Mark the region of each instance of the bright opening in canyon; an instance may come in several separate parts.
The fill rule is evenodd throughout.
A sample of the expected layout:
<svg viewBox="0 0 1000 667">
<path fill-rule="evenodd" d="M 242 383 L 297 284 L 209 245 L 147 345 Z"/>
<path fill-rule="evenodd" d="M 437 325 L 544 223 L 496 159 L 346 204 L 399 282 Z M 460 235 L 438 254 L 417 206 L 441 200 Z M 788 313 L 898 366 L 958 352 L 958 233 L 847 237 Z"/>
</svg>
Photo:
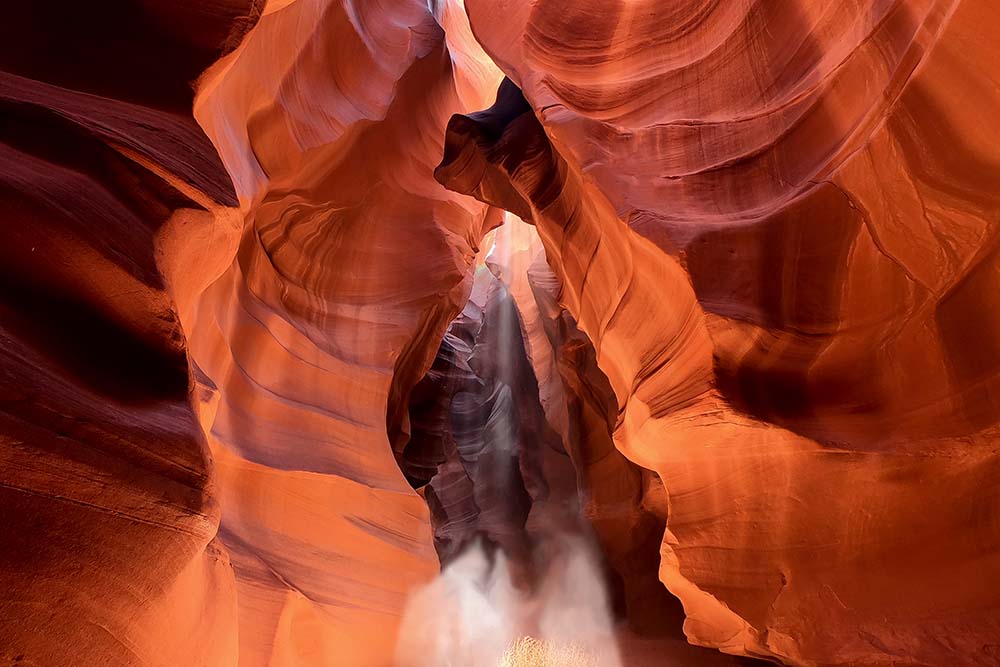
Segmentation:
<svg viewBox="0 0 1000 667">
<path fill-rule="evenodd" d="M 0 405 L 0 664 L 49 666 L 352 667 L 734 666 L 769 663 L 832 667 L 1000 665 L 1000 435 L 1000 136 L 993 129 L 1000 106 L 1000 8 L 990 0 L 241 0 L 33 1 L 0 8 Z"/>
<path fill-rule="evenodd" d="M 503 225 L 486 236 L 484 263 L 477 268 L 469 302 L 448 329 L 430 372 L 417 386 L 411 410 L 411 439 L 422 467 L 435 473 L 421 489 L 428 499 L 442 570 L 440 577 L 412 593 L 403 615 L 395 663 L 401 666 L 430 664 L 471 666 L 574 664 L 613 667 L 620 665 L 615 630 L 592 528 L 583 520 L 574 464 L 581 452 L 565 449 L 547 414 L 535 373 L 547 373 L 551 359 L 537 350 L 544 341 L 529 337 L 533 329 L 541 333 L 541 314 L 531 288 L 532 270 L 548 272 L 536 230 L 512 214 L 504 213 Z M 412 463 L 404 450 L 403 470 Z M 427 458 L 433 451 L 438 456 L 432 466 Z"/>
</svg>

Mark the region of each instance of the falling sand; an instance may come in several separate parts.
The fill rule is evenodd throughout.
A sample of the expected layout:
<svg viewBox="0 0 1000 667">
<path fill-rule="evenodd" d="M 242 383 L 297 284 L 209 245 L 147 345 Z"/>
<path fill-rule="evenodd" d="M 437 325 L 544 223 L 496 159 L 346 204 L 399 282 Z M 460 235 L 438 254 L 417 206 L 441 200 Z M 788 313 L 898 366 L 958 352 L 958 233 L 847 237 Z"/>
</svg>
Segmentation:
<svg viewBox="0 0 1000 667">
<path fill-rule="evenodd" d="M 431 665 L 438 667 L 471 667 L 573 665 L 592 667 L 617 667 L 621 665 L 603 580 L 590 545 L 583 537 L 560 534 L 535 549 L 539 571 L 533 586 L 525 586 L 513 579 L 508 560 L 501 550 L 491 554 L 479 544 L 471 547 L 443 570 L 438 578 L 412 595 L 407 606 L 396 655 L 396 667 Z"/>
</svg>

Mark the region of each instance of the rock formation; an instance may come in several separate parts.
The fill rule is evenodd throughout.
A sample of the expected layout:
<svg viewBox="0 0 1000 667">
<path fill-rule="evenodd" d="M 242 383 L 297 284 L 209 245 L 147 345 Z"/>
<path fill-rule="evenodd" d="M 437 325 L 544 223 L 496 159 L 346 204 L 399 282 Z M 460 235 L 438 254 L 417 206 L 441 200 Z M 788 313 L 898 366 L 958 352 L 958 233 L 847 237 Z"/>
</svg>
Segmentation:
<svg viewBox="0 0 1000 667">
<path fill-rule="evenodd" d="M 239 41 L 251 24 L 252 7 L 240 2 L 175 3 L 151 1 L 140 10 L 135 3 L 17 3 L 3 7 L 0 34 L 0 195 L 4 215 L 0 296 L 0 393 L 0 487 L 4 518 L 0 525 L 0 663 L 28 665 L 231 664 L 236 648 L 236 599 L 229 559 L 216 538 L 220 508 L 212 483 L 212 462 L 188 396 L 189 377 L 183 330 L 156 262 L 155 237 L 170 220 L 182 218 L 211 225 L 214 211 L 237 204 L 233 187 L 214 149 L 190 114 L 194 94 L 189 82 Z"/>
<path fill-rule="evenodd" d="M 997 577 L 997 525 L 981 511 L 996 502 L 998 468 L 989 384 L 996 375 L 984 332 L 981 280 L 992 271 L 991 194 L 988 138 L 974 148 L 957 138 L 984 125 L 952 89 L 992 91 L 991 75 L 975 65 L 995 47 L 980 29 L 991 17 L 984 3 L 882 3 L 865 11 L 816 2 L 790 12 L 758 4 L 620 3 L 613 21 L 586 3 L 537 3 L 512 12 L 509 4 L 469 0 L 472 27 L 491 56 L 524 91 L 507 82 L 492 110 L 453 121 L 440 181 L 534 221 L 563 288 L 560 298 L 592 342 L 617 399 L 616 445 L 630 459 L 661 474 L 670 502 L 660 579 L 685 603 L 687 636 L 696 643 L 798 663 L 849 664 L 970 662 L 988 665 L 996 659 L 996 593 L 980 583 Z M 584 24 L 586 44 L 568 38 Z"/>
<path fill-rule="evenodd" d="M 46 665 L 390 665 L 407 597 L 479 539 L 506 555 L 519 586 L 541 588 L 538 544 L 560 529 L 580 532 L 598 548 L 626 664 L 733 664 L 715 651 L 677 648 L 678 636 L 704 648 L 795 665 L 996 665 L 1000 653 L 1000 323 L 994 313 L 1000 266 L 1000 140 L 992 129 L 1000 104 L 998 10 L 988 0 L 463 0 L 131 0 L 79 5 L 41 1 L 0 8 L 0 200 L 8 218 L 0 245 L 0 491 L 7 510 L 0 528 L 0 663 Z"/>
</svg>

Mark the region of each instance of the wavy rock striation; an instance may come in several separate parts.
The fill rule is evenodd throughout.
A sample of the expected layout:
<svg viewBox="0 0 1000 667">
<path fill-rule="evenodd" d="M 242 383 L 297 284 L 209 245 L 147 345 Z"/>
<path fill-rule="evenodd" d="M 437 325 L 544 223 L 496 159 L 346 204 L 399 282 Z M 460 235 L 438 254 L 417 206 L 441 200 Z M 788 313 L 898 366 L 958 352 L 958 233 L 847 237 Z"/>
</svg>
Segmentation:
<svg viewBox="0 0 1000 667">
<path fill-rule="evenodd" d="M 998 10 L 989 0 L 464 0 L 238 0 L 54 3 L 41 0 L 0 9 L 0 204 L 9 221 L 0 232 L 0 492 L 6 511 L 0 534 L 0 663 L 49 665 L 390 665 L 406 596 L 480 534 L 527 562 L 533 540 L 559 521 L 588 519 L 603 553 L 617 609 L 638 632 L 669 637 L 680 598 L 688 641 L 732 653 L 803 665 L 994 665 L 1000 658 L 1000 455 L 1000 322 L 997 311 L 1000 140 L 992 129 L 1000 106 Z"/>
<path fill-rule="evenodd" d="M 208 224 L 215 210 L 237 203 L 233 188 L 211 144 L 189 114 L 194 94 L 189 82 L 239 40 L 253 22 L 253 9 L 248 2 L 207 2 L 196 5 L 152 1 L 141 12 L 111 3 L 98 5 L 40 2 L 4 6 L 0 34 L 0 205 L 6 218 L 0 236 L 0 492 L 5 514 L 0 530 L 0 663 L 45 665 L 232 664 L 237 636 L 234 585 L 227 555 L 215 538 L 221 510 L 211 484 L 211 459 L 188 396 L 188 370 L 183 334 L 172 299 L 157 268 L 154 237 L 179 217 Z"/>
<path fill-rule="evenodd" d="M 45 2 L 5 10 L 0 93 L 6 111 L 2 122 L 3 198 L 19 221 L 4 234 L 4 491 L 15 518 L 4 530 L 3 658 L 50 664 L 385 664 L 392 654 L 394 632 L 408 589 L 436 571 L 426 506 L 399 473 L 391 443 L 407 439 L 407 394 L 429 366 L 439 338 L 471 289 L 470 267 L 483 231 L 500 221 L 478 203 L 444 190 L 432 177 L 450 115 L 484 106 L 500 75 L 474 42 L 460 4 L 401 1 L 377 4 L 302 1 L 260 3 L 114 3 L 98 10 L 67 8 L 53 28 Z M 196 100 L 191 82 L 218 59 L 199 81 Z"/>
<path fill-rule="evenodd" d="M 240 664 L 388 664 L 400 615 L 409 589 L 436 571 L 427 507 L 406 481 L 393 457 L 393 443 L 408 438 L 408 394 L 429 367 L 439 339 L 471 289 L 470 269 L 481 237 L 496 221 L 482 205 L 444 190 L 432 177 L 450 115 L 476 106 L 498 75 L 470 37 L 465 16 L 452 4 L 441 4 L 433 15 L 424 2 L 400 1 L 370 5 L 302 0 L 268 8 L 242 45 L 201 77 L 195 115 L 215 144 L 238 190 L 241 225 L 210 247 L 181 226 L 163 236 L 177 264 L 167 275 L 179 304 L 197 384 L 200 419 L 214 454 L 223 513 L 220 535 L 233 560 L 239 604 Z"/>
<path fill-rule="evenodd" d="M 491 110 L 453 119 L 439 181 L 514 212 L 537 225 L 550 264 L 563 285 L 558 297 L 593 344 L 618 405 L 615 444 L 631 460 L 660 474 L 670 499 L 660 578 L 685 604 L 688 639 L 729 652 L 771 657 L 798 664 L 882 664 L 900 660 L 929 665 L 956 659 L 983 665 L 993 661 L 996 595 L 980 585 L 1000 567 L 997 526 L 979 512 L 996 501 L 998 463 L 991 421 L 971 425 L 954 374 L 926 372 L 927 359 L 947 352 L 940 333 L 928 339 L 928 319 L 947 330 L 947 295 L 931 309 L 887 308 L 878 292 L 850 290 L 860 280 L 890 289 L 900 265 L 878 249 L 866 225 L 853 223 L 862 210 L 857 203 L 838 210 L 838 185 L 810 184 L 787 206 L 776 200 L 755 219 L 729 221 L 698 216 L 680 220 L 624 205 L 625 188 L 616 189 L 585 156 L 603 140 L 591 122 L 592 141 L 573 136 L 559 121 L 585 115 L 566 101 L 552 103 L 555 73 L 540 74 L 569 56 L 557 51 L 531 62 L 537 29 L 574 24 L 544 21 L 546 2 L 533 7 L 522 50 L 507 47 L 517 41 L 482 27 L 492 8 L 486 2 L 469 2 L 472 25 L 495 58 L 527 88 L 525 98 L 508 80 Z M 773 268 L 742 245 L 722 243 L 727 234 L 755 238 L 770 253 L 780 252 L 786 238 L 800 239 L 776 265 L 802 269 L 837 286 L 805 295 L 770 297 L 785 316 L 752 324 L 715 306 L 708 286 L 728 279 L 733 295 L 755 273 L 740 265 Z M 825 337 L 824 354 L 878 355 L 901 379 L 920 371 L 931 380 L 903 399 L 935 392 L 951 396 L 920 432 L 915 407 L 897 424 L 889 419 L 907 406 L 878 401 L 864 410 L 856 399 L 885 388 L 877 370 L 862 376 L 840 356 L 838 385 L 827 379 L 800 352 Z M 897 356 L 885 337 L 889 323 L 901 332 L 909 326 L 926 333 L 922 364 Z M 826 334 L 797 327 L 794 312 L 835 323 Z M 895 341 L 914 356 L 921 339 L 911 334 Z M 796 386 L 779 363 L 781 355 L 803 376 Z M 613 164 L 626 162 L 610 143 L 599 154 Z M 806 230 L 810 210 L 820 217 L 813 239 Z M 851 295 L 868 318 L 855 319 L 848 305 Z M 802 227 L 796 235 L 771 230 L 794 223 Z M 967 216 L 983 210 L 980 200 L 966 202 Z M 778 405 L 784 412 L 767 411 L 760 401 Z M 953 371 L 956 358 L 947 356 L 941 363 Z M 838 232 L 850 240 L 832 242 Z"/>
</svg>

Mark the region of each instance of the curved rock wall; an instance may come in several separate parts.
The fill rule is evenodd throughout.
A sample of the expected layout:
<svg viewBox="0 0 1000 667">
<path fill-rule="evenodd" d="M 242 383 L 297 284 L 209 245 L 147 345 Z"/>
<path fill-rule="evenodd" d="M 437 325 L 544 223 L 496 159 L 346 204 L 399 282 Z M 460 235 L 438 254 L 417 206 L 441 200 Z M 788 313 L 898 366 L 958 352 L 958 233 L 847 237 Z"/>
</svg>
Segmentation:
<svg viewBox="0 0 1000 667">
<path fill-rule="evenodd" d="M 201 77 L 194 113 L 218 149 L 238 190 L 242 223 L 210 258 L 189 231 L 179 228 L 163 242 L 176 245 L 177 271 L 167 273 L 179 302 L 199 394 L 201 422 L 212 444 L 223 510 L 220 537 L 232 555 L 240 603 L 240 664 L 388 664 L 393 651 L 396 626 L 409 589 L 437 571 L 426 504 L 408 485 L 393 456 L 393 441 L 406 439 L 408 394 L 430 364 L 438 341 L 470 290 L 470 270 L 480 238 L 495 221 L 484 206 L 446 191 L 431 178 L 449 116 L 484 102 L 480 93 L 496 83 L 498 75 L 470 37 L 460 5 L 445 2 L 432 14 L 425 3 L 404 0 L 376 5 L 302 0 L 268 8 L 239 48 Z"/>
<path fill-rule="evenodd" d="M 758 220 L 722 221 L 688 220 L 689 228 L 654 211 L 632 211 L 623 219 L 610 184 L 579 154 L 602 144 L 570 138 L 558 123 L 563 103 L 526 103 L 512 83 L 505 82 L 492 109 L 453 120 L 438 179 L 451 187 L 516 212 L 537 225 L 550 263 L 563 284 L 560 299 L 592 342 L 618 402 L 615 444 L 633 461 L 660 474 L 670 499 L 660 578 L 685 604 L 688 639 L 729 652 L 771 657 L 798 664 L 879 664 L 902 660 L 926 665 L 959 659 L 987 665 L 994 659 L 996 593 L 981 587 L 1000 567 L 997 525 L 980 511 L 996 502 L 998 462 L 990 420 L 971 430 L 953 373 L 934 374 L 934 354 L 944 354 L 941 334 L 928 330 L 928 317 L 940 330 L 948 328 L 946 294 L 935 308 L 887 308 L 879 290 L 892 289 L 899 264 L 879 250 L 854 203 L 838 218 L 833 184 L 812 184 L 787 206 L 777 205 Z M 816 345 L 824 334 L 795 326 L 794 313 L 835 323 L 821 347 L 880 358 L 903 377 L 920 372 L 925 383 L 896 403 L 936 392 L 953 396 L 931 427 L 913 432 L 917 414 L 894 423 L 886 403 L 858 407 L 857 400 L 884 388 L 877 369 L 864 374 L 840 357 L 838 384 L 819 379 L 795 345 Z M 803 271 L 837 287 L 773 300 L 790 321 L 769 321 L 753 336 L 746 317 L 716 313 L 705 282 L 728 280 L 743 286 L 756 274 L 740 262 L 773 270 Z M 550 100 L 552 78 L 529 73 L 530 63 L 509 64 L 506 53 L 530 54 L 532 46 L 504 51 L 512 40 L 483 28 L 490 4 L 469 2 L 472 25 L 497 60 L 529 87 L 544 79 L 538 100 Z M 713 244 L 728 234 L 763 235 L 759 247 L 788 258 L 766 263 L 736 244 Z M 895 340 L 912 354 L 926 343 L 921 364 L 896 357 L 884 330 L 921 330 Z M 767 385 L 750 378 L 788 379 L 777 361 L 783 354 L 802 375 L 801 386 Z M 856 304 L 879 317 L 843 323 L 852 286 Z M 804 413 L 810 420 L 795 421 L 753 406 L 754 401 Z M 981 201 L 971 198 L 961 210 L 982 215 Z M 803 227 L 797 234 L 772 230 L 793 224 Z M 609 148 L 600 154 L 610 161 L 621 159 Z M 546 53 L 545 65 L 558 61 L 558 54 Z M 951 371 L 962 357 L 945 359 Z M 695 263 L 710 253 L 714 263 Z M 811 402 L 809 390 L 824 397 Z"/>
<path fill-rule="evenodd" d="M 994 142 L 985 130 L 995 101 L 993 72 L 978 65 L 996 54 L 984 27 L 994 20 L 988 2 L 796 2 L 780 6 L 758 2 L 621 2 L 595 13 L 591 2 L 539 2 L 512 13 L 506 4 L 482 0 L 468 3 L 476 34 L 522 89 L 558 150 L 583 170 L 634 230 L 682 259 L 721 348 L 731 348 L 728 336 L 754 339 L 754 344 L 718 352 L 724 391 L 747 411 L 818 440 L 850 439 L 853 448 L 877 448 L 880 440 L 972 433 L 987 425 L 995 408 L 986 393 L 970 389 L 989 374 L 990 364 L 962 361 L 949 319 L 968 317 L 962 303 L 994 246 Z M 509 34 L 499 32 L 492 18 L 502 11 Z"/>
<path fill-rule="evenodd" d="M 576 491 L 621 584 L 624 610 L 658 634 L 673 616 L 651 574 L 662 524 L 658 578 L 683 603 L 690 642 L 802 665 L 995 664 L 1000 657 L 1000 527 L 994 510 L 1000 500 L 1000 323 L 994 313 L 1000 203 L 996 7 L 987 0 L 464 0 L 214 0 L 210 2 L 116 1 L 94 4 L 23 2 L 0 9 L 0 203 L 9 220 L 0 233 L 0 489 L 7 511 L 0 532 L 0 662 L 41 664 L 388 665 L 407 593 L 437 572 L 428 493 L 475 434 L 438 447 L 440 396 L 410 395 L 435 360 L 466 364 L 485 386 L 502 373 L 470 362 L 476 342 L 445 333 L 469 297 L 481 239 L 509 211 L 536 226 L 547 263 L 527 269 L 538 248 L 509 225 L 496 238 L 494 315 L 519 324 L 516 384 L 532 418 L 520 436 L 544 455 L 517 470 L 531 504 L 480 522 L 506 537 L 535 530 Z M 488 424 L 501 395 L 490 390 L 454 407 Z M 477 490 L 458 474 L 453 504 L 460 513 Z"/>
<path fill-rule="evenodd" d="M 300 1 L 278 3 L 112 3 L 95 12 L 28 5 L 6 11 L 2 49 L 4 199 L 17 217 L 5 245 L 5 371 L 4 488 L 16 520 L 4 529 L 3 658 L 54 664 L 385 664 L 392 653 L 395 628 L 409 587 L 436 571 L 425 504 L 404 481 L 392 455 L 392 441 L 405 441 L 407 394 L 429 365 L 439 338 L 470 289 L 469 268 L 484 230 L 499 220 L 476 202 L 447 192 L 431 177 L 451 114 L 484 106 L 500 75 L 473 41 L 460 3 L 395 2 L 375 4 Z M 191 81 L 222 56 L 199 81 L 196 100 Z"/>
<path fill-rule="evenodd" d="M 249 2 L 152 3 L 140 11 L 128 4 L 18 3 L 3 7 L 0 25 L 0 206 L 5 218 L 0 237 L 0 487 L 4 519 L 0 526 L 0 661 L 5 664 L 67 665 L 184 664 L 235 664 L 236 613 L 234 584 L 228 557 L 215 538 L 221 511 L 211 483 L 211 458 L 188 398 L 188 368 L 181 325 L 156 263 L 155 236 L 173 219 L 212 221 L 212 210 L 237 203 L 230 181 L 209 141 L 189 114 L 194 95 L 189 82 L 239 40 L 254 18 Z"/>
</svg>

